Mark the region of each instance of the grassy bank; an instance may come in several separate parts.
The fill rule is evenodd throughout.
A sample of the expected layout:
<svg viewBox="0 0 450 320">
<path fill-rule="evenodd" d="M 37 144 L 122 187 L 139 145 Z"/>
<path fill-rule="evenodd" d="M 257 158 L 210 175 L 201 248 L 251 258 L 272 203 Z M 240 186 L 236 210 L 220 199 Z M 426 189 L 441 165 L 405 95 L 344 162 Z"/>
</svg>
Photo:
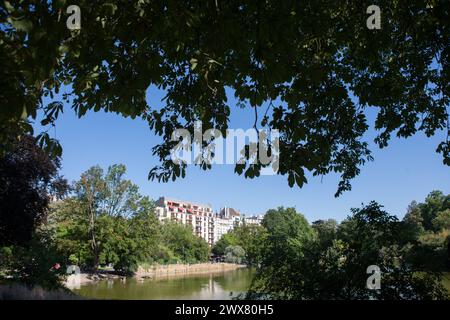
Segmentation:
<svg viewBox="0 0 450 320">
<path fill-rule="evenodd" d="M 0 284 L 0 300 L 78 300 L 83 299 L 76 295 L 69 290 L 63 288 L 55 290 L 46 290 L 39 286 L 35 286 L 30 288 L 22 284 L 15 283 L 13 284 Z"/>
</svg>

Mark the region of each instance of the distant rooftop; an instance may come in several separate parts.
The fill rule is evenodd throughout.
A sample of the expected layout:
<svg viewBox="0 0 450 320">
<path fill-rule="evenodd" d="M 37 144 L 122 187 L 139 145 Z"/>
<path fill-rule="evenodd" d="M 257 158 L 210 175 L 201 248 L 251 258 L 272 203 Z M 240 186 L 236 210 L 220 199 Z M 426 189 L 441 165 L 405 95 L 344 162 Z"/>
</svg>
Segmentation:
<svg viewBox="0 0 450 320">
<path fill-rule="evenodd" d="M 157 205 L 159 203 L 157 202 L 165 201 L 181 203 L 189 204 L 202 207 L 207 207 L 212 209 L 212 206 L 208 204 L 204 204 L 190 201 L 176 199 L 174 198 L 162 196 L 156 202 Z"/>
</svg>

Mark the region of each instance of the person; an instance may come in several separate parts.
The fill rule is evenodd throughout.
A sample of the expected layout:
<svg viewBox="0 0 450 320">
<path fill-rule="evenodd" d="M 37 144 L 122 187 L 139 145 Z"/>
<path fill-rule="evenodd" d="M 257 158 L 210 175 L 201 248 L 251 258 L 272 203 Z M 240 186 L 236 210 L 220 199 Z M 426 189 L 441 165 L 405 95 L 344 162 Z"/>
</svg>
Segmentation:
<svg viewBox="0 0 450 320">
<path fill-rule="evenodd" d="M 56 263 L 48 270 L 51 271 L 56 271 L 60 269 L 61 267 L 62 266 L 58 263 Z"/>
</svg>

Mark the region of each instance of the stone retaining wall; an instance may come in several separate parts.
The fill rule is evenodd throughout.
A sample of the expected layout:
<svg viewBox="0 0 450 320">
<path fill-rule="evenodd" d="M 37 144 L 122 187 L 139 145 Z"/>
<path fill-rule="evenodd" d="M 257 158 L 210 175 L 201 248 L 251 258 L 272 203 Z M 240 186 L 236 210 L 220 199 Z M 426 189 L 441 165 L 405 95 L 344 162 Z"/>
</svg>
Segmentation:
<svg viewBox="0 0 450 320">
<path fill-rule="evenodd" d="M 220 272 L 229 271 L 241 268 L 246 267 L 245 265 L 241 265 L 228 263 L 202 263 L 200 264 L 194 264 L 190 265 L 184 264 L 158 265 L 152 266 L 148 268 L 139 267 L 136 273 L 136 277 L 156 277 L 175 276 L 193 274 L 198 274 Z"/>
</svg>

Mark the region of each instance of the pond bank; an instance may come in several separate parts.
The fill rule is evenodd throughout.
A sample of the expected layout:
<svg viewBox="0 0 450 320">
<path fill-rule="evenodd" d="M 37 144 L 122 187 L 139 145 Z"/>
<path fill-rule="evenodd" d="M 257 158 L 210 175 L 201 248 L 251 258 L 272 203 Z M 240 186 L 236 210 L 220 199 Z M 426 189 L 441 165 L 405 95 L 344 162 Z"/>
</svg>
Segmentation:
<svg viewBox="0 0 450 320">
<path fill-rule="evenodd" d="M 244 265 L 235 264 L 227 263 L 201 263 L 199 264 L 184 264 L 162 265 L 158 265 L 152 266 L 148 268 L 139 267 L 135 275 L 138 278 L 155 278 L 171 276 L 188 275 L 198 275 L 208 273 L 212 273 L 229 271 L 247 267 Z"/>
</svg>

